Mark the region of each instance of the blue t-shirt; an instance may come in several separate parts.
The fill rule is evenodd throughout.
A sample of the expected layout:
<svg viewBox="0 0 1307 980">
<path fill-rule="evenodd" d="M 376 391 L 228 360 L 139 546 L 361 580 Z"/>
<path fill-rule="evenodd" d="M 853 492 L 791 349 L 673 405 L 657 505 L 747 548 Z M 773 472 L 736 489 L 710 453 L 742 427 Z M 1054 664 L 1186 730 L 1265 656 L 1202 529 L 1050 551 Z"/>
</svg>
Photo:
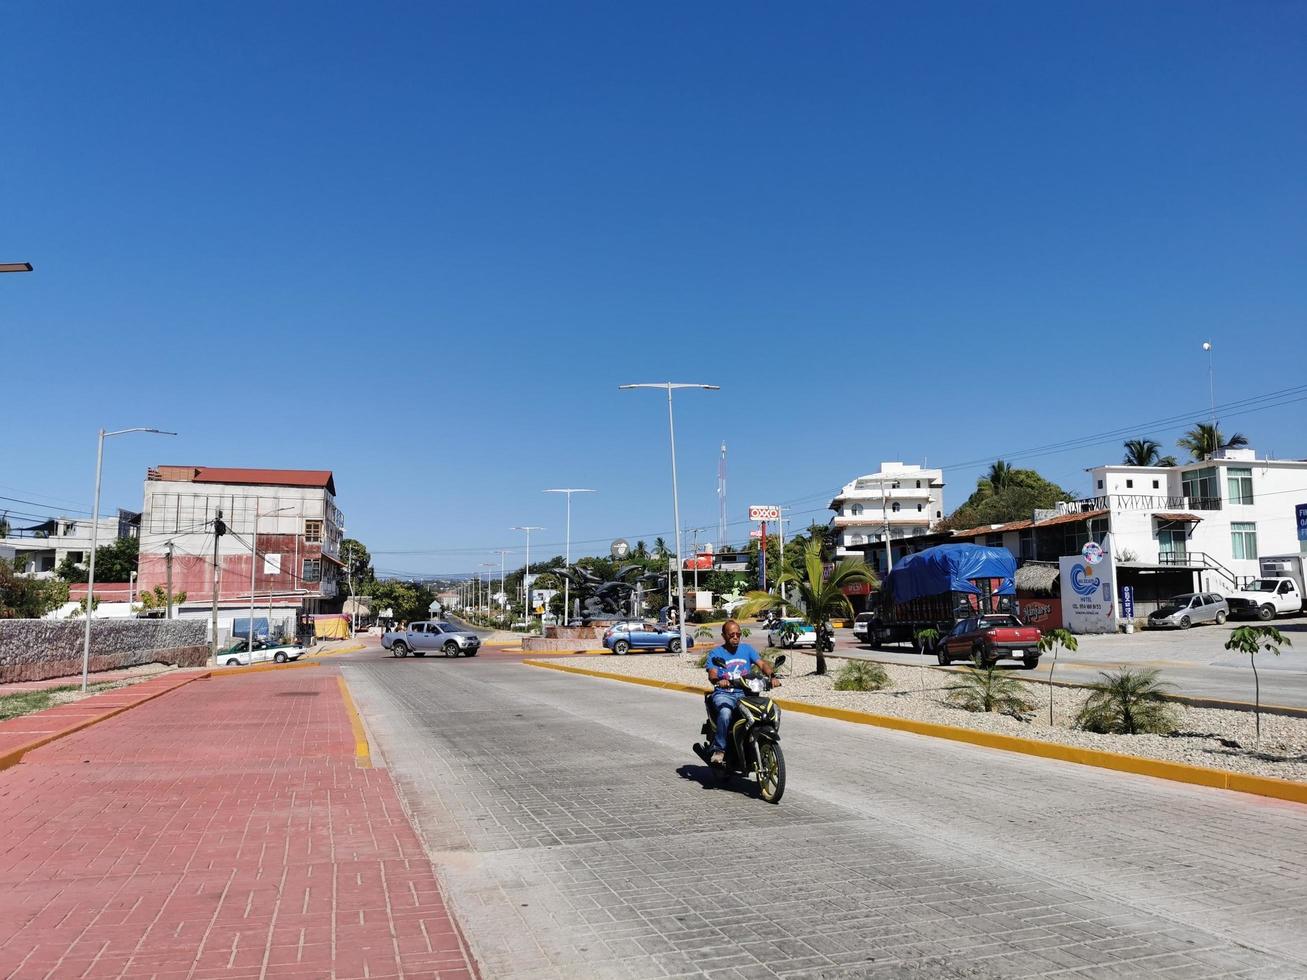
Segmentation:
<svg viewBox="0 0 1307 980">
<path fill-rule="evenodd" d="M 705 667 L 710 670 L 714 668 L 719 671 L 719 675 L 732 676 L 747 676 L 751 666 L 761 662 L 762 658 L 753 647 L 741 642 L 733 655 L 728 651 L 724 645 L 719 646 L 709 652 Z M 716 656 L 726 661 L 725 667 L 717 666 L 712 662 Z"/>
</svg>

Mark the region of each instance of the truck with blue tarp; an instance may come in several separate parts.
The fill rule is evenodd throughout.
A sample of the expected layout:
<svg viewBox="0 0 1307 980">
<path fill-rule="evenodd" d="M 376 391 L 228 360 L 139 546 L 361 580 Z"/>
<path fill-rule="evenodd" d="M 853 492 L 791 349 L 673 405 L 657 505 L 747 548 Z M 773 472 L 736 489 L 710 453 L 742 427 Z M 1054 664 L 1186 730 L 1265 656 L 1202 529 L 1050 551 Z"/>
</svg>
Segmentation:
<svg viewBox="0 0 1307 980">
<path fill-rule="evenodd" d="M 867 626 L 868 641 L 873 647 L 893 642 L 910 642 L 914 652 L 922 652 L 916 635 L 919 630 L 931 628 L 946 636 L 961 622 L 976 616 L 1014 613 L 1016 560 L 1008 549 L 960 543 L 939 545 L 904 557 L 897 561 L 872 599 L 869 611 L 873 615 Z"/>
</svg>

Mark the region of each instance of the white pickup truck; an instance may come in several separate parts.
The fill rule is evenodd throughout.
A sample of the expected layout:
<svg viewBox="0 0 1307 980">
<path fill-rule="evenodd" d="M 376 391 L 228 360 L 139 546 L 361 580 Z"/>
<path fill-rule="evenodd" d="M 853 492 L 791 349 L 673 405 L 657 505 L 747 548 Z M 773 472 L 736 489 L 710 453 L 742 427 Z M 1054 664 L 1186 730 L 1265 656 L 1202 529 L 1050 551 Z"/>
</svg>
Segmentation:
<svg viewBox="0 0 1307 980">
<path fill-rule="evenodd" d="M 1295 578 L 1260 578 L 1251 582 L 1242 590 L 1226 595 L 1231 617 L 1244 618 L 1256 618 L 1263 621 L 1269 621 L 1281 615 L 1295 615 L 1303 610 L 1303 593 Z"/>
</svg>

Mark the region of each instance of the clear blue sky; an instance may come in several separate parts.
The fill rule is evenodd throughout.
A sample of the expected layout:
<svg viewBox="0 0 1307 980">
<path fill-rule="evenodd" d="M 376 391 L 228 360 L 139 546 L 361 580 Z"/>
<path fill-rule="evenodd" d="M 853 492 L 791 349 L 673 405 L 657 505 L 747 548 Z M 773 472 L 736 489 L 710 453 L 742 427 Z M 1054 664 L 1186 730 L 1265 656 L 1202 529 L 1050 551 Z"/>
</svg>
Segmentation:
<svg viewBox="0 0 1307 980">
<path fill-rule="evenodd" d="M 567 484 L 601 491 L 575 502 L 574 540 L 651 537 L 672 527 L 665 408 L 657 393 L 618 392 L 618 383 L 668 379 L 720 383 L 722 390 L 678 399 L 683 523 L 715 526 L 717 444 L 729 443 L 731 519 L 742 520 L 746 504 L 798 501 L 799 525 L 821 517 L 829 492 L 888 458 L 952 466 L 1127 426 L 1171 446 L 1181 426 L 1142 423 L 1208 410 L 1206 338 L 1216 343 L 1216 400 L 1223 403 L 1301 384 L 1307 293 L 1307 5 L 1288 3 L 513 4 L 158 3 L 5 4 L 0 47 L 4 184 L 0 260 L 32 260 L 36 273 L 0 278 L 0 329 L 8 383 L 0 435 L 0 494 L 90 509 L 96 428 L 155 424 L 183 435 L 114 439 L 105 462 L 105 505 L 139 508 L 145 466 L 160 462 L 334 469 L 347 526 L 390 570 L 465 571 L 522 541 L 512 524 L 545 524 L 537 553 L 562 552 L 563 501 L 538 491 Z M 1225 418 L 1263 453 L 1307 457 L 1307 401 Z M 1088 489 L 1083 467 L 1121 458 L 1115 439 L 1018 461 L 1075 490 Z M 966 498 L 981 466 L 948 469 L 948 507 Z"/>
</svg>

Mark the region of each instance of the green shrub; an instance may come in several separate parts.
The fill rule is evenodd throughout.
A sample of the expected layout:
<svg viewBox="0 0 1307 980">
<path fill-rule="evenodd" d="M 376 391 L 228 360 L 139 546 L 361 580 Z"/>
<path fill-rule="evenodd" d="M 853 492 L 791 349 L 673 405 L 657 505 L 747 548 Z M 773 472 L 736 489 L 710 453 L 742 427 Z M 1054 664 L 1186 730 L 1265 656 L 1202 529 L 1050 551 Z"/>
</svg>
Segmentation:
<svg viewBox="0 0 1307 980">
<path fill-rule="evenodd" d="M 879 663 L 857 660 L 848 660 L 836 675 L 833 688 L 838 691 L 873 691 L 883 689 L 889 685 L 890 680 L 885 670 Z"/>
<path fill-rule="evenodd" d="M 1104 680 L 1091 686 L 1092 692 L 1078 713 L 1073 725 L 1083 730 L 1103 734 L 1166 734 L 1174 730 L 1178 717 L 1176 709 L 1162 700 L 1165 686 L 1157 681 L 1158 671 L 1124 668 L 1115 674 L 1101 673 Z"/>
<path fill-rule="evenodd" d="M 697 623 L 723 622 L 730 618 L 725 610 L 701 610 L 690 613 L 687 617 L 688 622 Z"/>
<path fill-rule="evenodd" d="M 993 666 L 968 668 L 957 673 L 955 682 L 946 687 L 948 703 L 964 710 L 978 712 L 995 712 L 1016 716 L 1028 714 L 1034 706 L 1026 700 L 1024 686 L 1016 677 Z"/>
</svg>

